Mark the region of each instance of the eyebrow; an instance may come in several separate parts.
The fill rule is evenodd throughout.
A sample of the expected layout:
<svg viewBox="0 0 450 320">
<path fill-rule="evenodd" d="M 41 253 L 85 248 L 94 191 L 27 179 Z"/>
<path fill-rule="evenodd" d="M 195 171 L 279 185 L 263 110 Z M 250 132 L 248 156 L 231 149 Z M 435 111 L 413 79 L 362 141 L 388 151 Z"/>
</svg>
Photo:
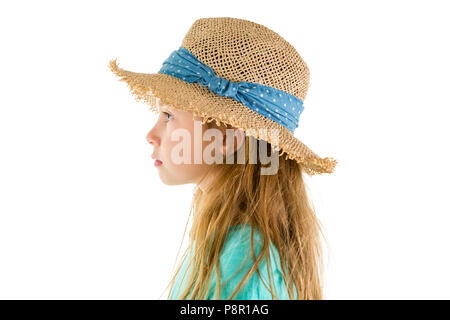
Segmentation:
<svg viewBox="0 0 450 320">
<path fill-rule="evenodd" d="M 163 107 L 159 107 L 159 111 L 171 111 L 168 107 L 164 106 Z"/>
</svg>

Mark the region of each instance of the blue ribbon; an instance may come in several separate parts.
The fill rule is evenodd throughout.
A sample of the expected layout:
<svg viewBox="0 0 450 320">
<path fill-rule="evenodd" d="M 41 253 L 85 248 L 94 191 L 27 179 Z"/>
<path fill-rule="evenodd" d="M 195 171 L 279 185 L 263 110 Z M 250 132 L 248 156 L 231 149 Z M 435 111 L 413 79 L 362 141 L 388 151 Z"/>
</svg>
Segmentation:
<svg viewBox="0 0 450 320">
<path fill-rule="evenodd" d="M 173 51 L 169 57 L 164 62 L 159 72 L 173 76 L 190 83 L 196 82 L 218 95 L 234 99 L 258 113 L 286 127 L 292 132 L 298 127 L 299 117 L 303 109 L 303 101 L 300 99 L 283 91 L 271 87 L 249 82 L 242 82 L 236 83 L 220 77 L 216 76 L 212 69 L 198 60 L 193 54 L 183 47 L 181 45 L 178 50 Z"/>
</svg>

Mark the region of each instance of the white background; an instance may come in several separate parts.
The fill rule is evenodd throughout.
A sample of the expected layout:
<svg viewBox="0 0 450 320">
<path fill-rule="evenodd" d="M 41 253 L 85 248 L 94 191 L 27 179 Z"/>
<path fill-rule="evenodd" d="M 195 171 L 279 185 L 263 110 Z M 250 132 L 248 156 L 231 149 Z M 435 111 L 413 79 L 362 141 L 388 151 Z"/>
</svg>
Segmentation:
<svg viewBox="0 0 450 320">
<path fill-rule="evenodd" d="M 171 52 L 179 47 L 185 34 L 196 19 L 206 17 L 231 17 L 247 19 L 264 25 L 279 33 L 297 49 L 311 70 L 311 83 L 296 135 L 318 154 L 336 158 L 339 162 L 334 174 L 308 177 L 307 181 L 316 210 L 328 240 L 325 262 L 325 299 L 449 299 L 450 271 L 449 243 L 450 213 L 448 199 L 449 163 L 450 53 L 448 37 L 450 26 L 446 1 L 276 1 L 189 1 L 8 1 L 0 4 L 1 61 L 0 87 L 0 299 L 160 299 L 170 278 L 188 216 L 194 185 L 166 186 L 160 180 L 151 158 L 152 148 L 144 139 L 157 117 L 144 104 L 136 102 L 126 87 L 108 68 L 109 60 L 117 58 L 120 67 L 136 72 L 156 73 Z"/>
</svg>

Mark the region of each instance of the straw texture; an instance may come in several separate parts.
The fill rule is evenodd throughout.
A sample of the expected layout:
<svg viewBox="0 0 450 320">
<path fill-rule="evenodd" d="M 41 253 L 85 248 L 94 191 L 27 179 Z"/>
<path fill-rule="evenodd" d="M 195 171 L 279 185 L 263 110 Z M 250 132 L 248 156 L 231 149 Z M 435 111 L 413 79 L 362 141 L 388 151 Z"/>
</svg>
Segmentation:
<svg viewBox="0 0 450 320">
<path fill-rule="evenodd" d="M 296 50 L 278 34 L 264 26 L 247 20 L 227 17 L 221 18 L 203 18 L 195 21 L 184 38 L 181 45 L 196 56 L 198 60 L 212 68 L 216 75 L 237 83 L 243 81 L 269 86 L 286 92 L 304 101 L 308 90 L 310 73 L 308 67 Z M 308 175 L 332 173 L 337 163 L 333 158 L 321 158 L 298 139 L 285 127 L 259 114 L 232 98 L 219 96 L 197 83 L 189 83 L 175 77 L 161 73 L 138 73 L 119 68 L 116 58 L 109 63 L 110 70 L 127 84 L 136 101 L 147 103 L 153 112 L 158 113 L 157 105 L 166 105 L 179 110 L 190 111 L 203 118 L 203 123 L 214 121 L 219 125 L 223 123 L 245 130 L 247 135 L 267 141 L 288 158 L 301 163 Z M 269 129 L 277 129 L 279 133 L 278 141 L 273 141 Z"/>
</svg>

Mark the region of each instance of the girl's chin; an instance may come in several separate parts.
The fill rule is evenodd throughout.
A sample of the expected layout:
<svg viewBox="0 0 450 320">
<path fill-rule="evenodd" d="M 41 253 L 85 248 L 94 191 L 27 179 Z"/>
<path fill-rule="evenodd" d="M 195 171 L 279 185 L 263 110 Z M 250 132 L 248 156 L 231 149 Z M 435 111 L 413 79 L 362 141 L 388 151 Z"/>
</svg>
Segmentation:
<svg viewBox="0 0 450 320">
<path fill-rule="evenodd" d="M 173 178 L 172 176 L 168 176 L 167 173 L 168 172 L 163 172 L 164 170 L 164 168 L 162 168 L 158 170 L 158 171 L 161 182 L 168 186 L 175 185 L 183 185 L 189 183 L 180 179 L 179 177 L 177 178 Z"/>
</svg>

